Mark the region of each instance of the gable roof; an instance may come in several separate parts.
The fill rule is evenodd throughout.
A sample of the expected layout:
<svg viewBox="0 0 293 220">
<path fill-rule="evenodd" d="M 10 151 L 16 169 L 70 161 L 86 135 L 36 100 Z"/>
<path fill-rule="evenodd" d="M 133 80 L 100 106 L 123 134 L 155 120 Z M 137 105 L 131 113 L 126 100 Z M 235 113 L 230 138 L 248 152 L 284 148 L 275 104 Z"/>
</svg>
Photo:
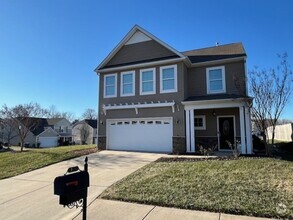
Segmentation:
<svg viewBox="0 0 293 220">
<path fill-rule="evenodd" d="M 31 132 L 35 135 L 37 135 L 41 133 L 45 130 L 45 127 L 49 127 L 49 125 L 46 118 L 40 118 L 30 117 L 28 121 L 27 119 L 29 118 L 18 118 L 18 120 L 26 126 L 30 128 L 30 132 Z M 25 121 L 27 122 L 24 122 Z"/>
<path fill-rule="evenodd" d="M 182 52 L 182 53 L 190 59 L 191 63 L 198 63 L 212 61 L 242 57 L 246 57 L 246 53 L 242 43 L 232 43 L 230 44 L 229 44 L 217 46 L 205 48 L 193 50 Z"/>
<path fill-rule="evenodd" d="M 97 72 L 105 66 L 115 55 L 123 46 L 132 41 L 132 37 L 136 35 L 134 34 L 140 33 L 142 33 L 137 35 L 139 35 L 143 34 L 144 36 L 143 38 L 146 40 L 150 39 L 155 41 L 174 53 L 175 54 L 181 58 L 186 58 L 183 54 L 179 52 L 170 46 L 153 35 L 144 29 L 137 25 L 135 25 L 126 35 L 120 42 L 110 53 L 99 65 L 95 70 L 95 72 Z"/>
<path fill-rule="evenodd" d="M 74 124 L 74 127 L 76 125 L 85 123 L 92 127 L 92 128 L 97 129 L 97 120 L 95 119 L 84 119 L 86 120 L 79 121 Z"/>
<path fill-rule="evenodd" d="M 45 129 L 41 132 L 37 134 L 34 135 L 39 136 L 45 133 L 50 131 L 51 132 L 53 133 L 57 136 L 59 136 L 58 132 L 56 132 L 53 128 L 49 127 Z"/>
<path fill-rule="evenodd" d="M 87 119 L 84 121 L 88 124 L 93 128 L 97 128 L 97 120 L 93 120 Z"/>
</svg>

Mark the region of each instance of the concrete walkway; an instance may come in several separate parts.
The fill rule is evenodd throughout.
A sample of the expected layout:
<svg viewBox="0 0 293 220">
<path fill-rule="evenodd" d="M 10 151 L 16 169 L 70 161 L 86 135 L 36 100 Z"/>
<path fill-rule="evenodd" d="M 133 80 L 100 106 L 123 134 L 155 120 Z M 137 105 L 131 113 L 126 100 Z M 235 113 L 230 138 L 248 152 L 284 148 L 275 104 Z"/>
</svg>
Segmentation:
<svg viewBox="0 0 293 220">
<path fill-rule="evenodd" d="M 117 151 L 104 151 L 89 155 L 90 186 L 88 196 L 88 220 L 112 220 L 148 220 L 163 219 L 173 220 L 177 219 L 208 220 L 232 220 L 236 219 L 243 220 L 260 220 L 265 218 L 257 218 L 242 216 L 229 215 L 225 214 L 195 211 L 161 207 L 114 201 L 95 199 L 100 195 L 102 191 L 114 183 L 147 164 L 161 157 L 175 157 L 170 155 L 146 153 L 118 152 Z M 27 173 L 0 181 L 0 219 L 10 220 L 18 219 L 25 220 L 54 219 L 58 220 L 63 219 L 81 219 L 82 215 L 80 214 L 81 208 L 77 208 L 70 209 L 59 205 L 59 201 L 58 196 L 53 195 L 53 182 L 55 177 L 64 174 L 69 167 L 78 166 L 83 169 L 84 160 L 85 156 L 81 157 L 59 163 Z M 191 158 L 196 156 L 186 156 Z"/>
<path fill-rule="evenodd" d="M 78 166 L 83 169 L 84 160 L 85 156 L 66 161 L 7 179 L 0 180 L 0 219 L 10 220 L 11 219 L 19 219 L 23 220 L 28 219 L 32 220 L 47 219 L 72 219 L 80 213 L 81 208 L 70 209 L 59 205 L 59 197 L 53 194 L 53 182 L 56 176 L 63 175 L 69 167 Z M 105 189 L 117 181 L 145 165 L 163 156 L 162 154 L 140 153 L 105 151 L 89 155 L 90 186 L 88 195 L 88 205 Z"/>
<path fill-rule="evenodd" d="M 260 218 L 244 216 L 231 215 L 227 214 L 207 212 L 187 210 L 154 206 L 123 202 L 106 200 L 97 199 L 88 207 L 87 214 L 88 220 L 264 220 L 267 218 Z M 75 218 L 75 220 L 81 220 L 83 216 L 80 215 Z"/>
</svg>

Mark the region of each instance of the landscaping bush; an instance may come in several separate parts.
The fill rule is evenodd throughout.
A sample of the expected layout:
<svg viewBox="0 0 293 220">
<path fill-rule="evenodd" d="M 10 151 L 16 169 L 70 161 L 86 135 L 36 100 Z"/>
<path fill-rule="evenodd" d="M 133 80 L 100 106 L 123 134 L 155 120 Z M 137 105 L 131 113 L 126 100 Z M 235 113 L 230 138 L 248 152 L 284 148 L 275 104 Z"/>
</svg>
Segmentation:
<svg viewBox="0 0 293 220">
<path fill-rule="evenodd" d="M 255 135 L 252 135 L 253 141 L 253 148 L 255 153 L 264 153 L 266 152 L 265 145 L 264 141 L 260 139 L 260 138 Z"/>
</svg>

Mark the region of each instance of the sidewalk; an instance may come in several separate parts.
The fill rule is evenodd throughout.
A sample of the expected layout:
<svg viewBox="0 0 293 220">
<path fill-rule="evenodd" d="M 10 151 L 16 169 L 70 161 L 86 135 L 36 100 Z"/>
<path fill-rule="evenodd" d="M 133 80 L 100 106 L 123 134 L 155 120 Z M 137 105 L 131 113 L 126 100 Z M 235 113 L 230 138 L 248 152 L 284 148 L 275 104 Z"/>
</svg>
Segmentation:
<svg viewBox="0 0 293 220">
<path fill-rule="evenodd" d="M 229 220 L 264 220 L 269 218 L 261 218 L 244 216 L 240 216 L 227 214 L 207 212 L 180 209 L 160 207 L 159 206 L 145 205 L 132 203 L 108 200 L 96 199 L 93 203 L 88 206 L 87 213 L 87 219 L 90 220 L 166 220 Z M 82 215 L 80 213 L 74 220 L 82 220 Z"/>
</svg>

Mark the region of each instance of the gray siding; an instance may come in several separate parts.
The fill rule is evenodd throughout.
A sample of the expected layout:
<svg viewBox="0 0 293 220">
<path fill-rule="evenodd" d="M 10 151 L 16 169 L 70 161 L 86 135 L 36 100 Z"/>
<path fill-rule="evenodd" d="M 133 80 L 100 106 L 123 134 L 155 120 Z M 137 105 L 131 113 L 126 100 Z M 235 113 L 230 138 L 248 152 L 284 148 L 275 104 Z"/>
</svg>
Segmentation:
<svg viewBox="0 0 293 220">
<path fill-rule="evenodd" d="M 120 92 L 121 72 L 117 72 L 117 97 L 113 98 L 103 98 L 104 94 L 104 76 L 107 74 L 100 74 L 100 98 L 99 103 L 102 103 L 106 105 L 121 104 L 142 102 L 140 103 L 154 101 L 154 102 L 161 101 L 172 101 L 172 100 L 181 102 L 184 97 L 184 87 L 183 68 L 184 68 L 182 63 L 177 63 L 177 83 L 178 81 L 177 87 L 178 93 L 164 93 L 160 94 L 160 66 L 154 66 L 156 69 L 156 94 L 148 95 L 139 95 L 140 91 L 139 83 L 140 81 L 140 70 L 145 68 L 129 69 L 129 71 L 135 71 L 135 96 L 120 97 Z M 161 65 L 163 66 L 174 65 L 172 64 Z M 126 69 L 122 72 L 127 71 Z M 152 68 L 154 67 L 149 67 Z"/>
<path fill-rule="evenodd" d="M 239 108 L 226 108 L 224 109 L 214 109 L 215 113 L 216 111 L 216 116 L 213 116 L 213 109 L 199 110 L 195 110 L 195 116 L 198 115 L 205 115 L 206 119 L 206 130 L 195 130 L 195 136 L 198 137 L 217 137 L 217 116 L 223 116 L 227 115 L 231 116 L 231 115 L 235 116 L 236 134 L 237 137 L 241 136 L 240 135 L 240 129 L 239 112 Z"/>
<path fill-rule="evenodd" d="M 202 96 L 207 95 L 206 74 L 206 68 L 211 67 L 221 66 L 225 66 L 226 89 L 226 93 L 229 94 L 233 94 L 246 95 L 245 74 L 245 72 L 244 61 L 237 61 L 239 62 L 234 62 L 226 64 L 213 65 L 198 67 L 196 67 L 188 69 L 188 85 L 187 83 L 188 91 L 188 96 Z"/>
<path fill-rule="evenodd" d="M 160 44 L 153 40 L 149 41 L 127 45 L 124 45 L 106 65 L 105 67 L 126 63 L 141 61 L 146 60 L 159 58 L 172 56 L 177 55 L 172 52 Z"/>
<path fill-rule="evenodd" d="M 183 63 L 177 63 L 177 88 L 178 92 L 174 93 L 168 93 L 160 94 L 160 73 L 159 66 L 154 66 L 156 69 L 156 94 L 150 95 L 139 95 L 140 90 L 139 86 L 140 74 L 139 69 L 129 69 L 135 71 L 135 96 L 120 97 L 120 72 L 118 72 L 117 77 L 117 98 L 103 98 L 104 77 L 105 73 L 100 75 L 99 98 L 99 121 L 104 123 L 103 124 L 99 123 L 98 127 L 99 136 L 106 136 L 106 119 L 113 118 L 132 118 L 155 117 L 173 117 L 173 128 L 174 133 L 173 136 L 185 136 L 184 108 L 181 103 L 184 98 L 184 68 L 185 68 Z M 176 101 L 176 110 L 174 114 L 171 107 L 165 108 L 159 108 L 139 109 L 138 114 L 136 114 L 134 109 L 124 110 L 113 110 L 107 111 L 106 117 L 103 113 L 103 105 L 124 104 L 138 103 L 151 102 L 151 101 L 156 102 L 161 101 Z"/>
<path fill-rule="evenodd" d="M 24 144 L 29 143 L 31 146 L 36 143 L 36 137 L 33 133 L 29 131 L 27 134 L 27 135 L 24 141 Z M 15 146 L 19 145 L 21 141 L 19 136 L 18 136 L 14 138 L 13 138 L 10 143 L 11 145 L 15 145 Z"/>
</svg>

